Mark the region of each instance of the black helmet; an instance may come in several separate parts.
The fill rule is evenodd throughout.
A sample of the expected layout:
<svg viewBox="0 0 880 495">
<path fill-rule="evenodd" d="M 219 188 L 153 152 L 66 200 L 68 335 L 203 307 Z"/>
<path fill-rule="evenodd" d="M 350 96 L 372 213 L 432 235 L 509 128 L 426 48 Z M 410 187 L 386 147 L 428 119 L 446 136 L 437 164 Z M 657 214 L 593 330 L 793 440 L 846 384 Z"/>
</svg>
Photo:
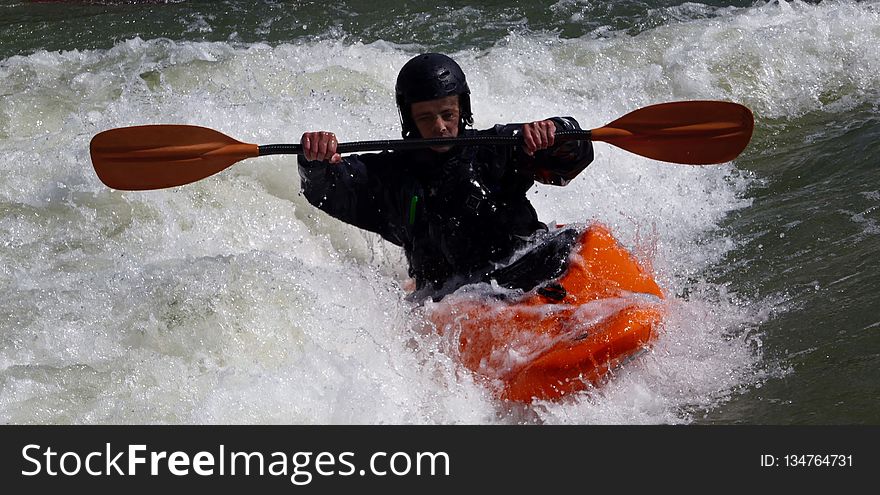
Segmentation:
<svg viewBox="0 0 880 495">
<path fill-rule="evenodd" d="M 432 100 L 455 95 L 459 95 L 460 125 L 460 131 L 467 125 L 472 125 L 473 119 L 470 102 L 470 93 L 464 73 L 456 62 L 446 55 L 435 53 L 426 53 L 414 57 L 404 65 L 399 73 L 396 84 L 396 99 L 402 127 L 402 134 L 404 138 L 419 136 L 417 128 L 411 114 L 411 103 Z"/>
</svg>

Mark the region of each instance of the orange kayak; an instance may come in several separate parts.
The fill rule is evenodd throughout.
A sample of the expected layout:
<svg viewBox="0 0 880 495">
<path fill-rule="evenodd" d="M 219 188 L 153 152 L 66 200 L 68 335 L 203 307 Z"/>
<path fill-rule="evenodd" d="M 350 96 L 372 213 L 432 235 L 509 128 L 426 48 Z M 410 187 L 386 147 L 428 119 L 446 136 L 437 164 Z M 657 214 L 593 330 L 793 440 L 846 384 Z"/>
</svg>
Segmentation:
<svg viewBox="0 0 880 495">
<path fill-rule="evenodd" d="M 514 298 L 501 299 L 460 291 L 428 306 L 428 318 L 435 330 L 458 344 L 458 357 L 463 365 L 495 385 L 501 399 L 528 403 L 534 400 L 554 400 L 599 384 L 608 372 L 649 345 L 656 336 L 662 316 L 662 292 L 653 278 L 616 240 L 605 226 L 593 224 L 581 233 L 568 258 L 567 268 L 559 278 Z"/>
</svg>

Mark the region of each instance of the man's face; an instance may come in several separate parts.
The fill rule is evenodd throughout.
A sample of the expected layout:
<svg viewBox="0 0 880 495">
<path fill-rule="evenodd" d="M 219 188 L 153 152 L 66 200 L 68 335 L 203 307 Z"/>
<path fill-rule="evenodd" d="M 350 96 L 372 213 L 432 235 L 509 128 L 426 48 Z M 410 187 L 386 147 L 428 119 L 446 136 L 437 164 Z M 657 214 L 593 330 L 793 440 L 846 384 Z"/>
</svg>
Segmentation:
<svg viewBox="0 0 880 495">
<path fill-rule="evenodd" d="M 422 138 L 446 138 L 458 136 L 460 117 L 459 98 L 457 94 L 439 99 L 413 103 L 411 107 L 411 114 Z M 439 152 L 449 151 L 449 146 L 444 147 L 431 147 L 432 150 Z"/>
</svg>

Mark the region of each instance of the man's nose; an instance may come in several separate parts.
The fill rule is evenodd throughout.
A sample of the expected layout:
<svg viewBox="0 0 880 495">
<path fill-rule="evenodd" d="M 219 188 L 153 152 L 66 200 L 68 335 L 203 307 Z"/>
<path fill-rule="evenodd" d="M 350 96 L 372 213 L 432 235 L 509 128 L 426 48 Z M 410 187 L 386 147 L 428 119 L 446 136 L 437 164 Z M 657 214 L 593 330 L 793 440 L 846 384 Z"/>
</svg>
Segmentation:
<svg viewBox="0 0 880 495">
<path fill-rule="evenodd" d="M 435 122 L 435 130 L 440 134 L 442 134 L 449 131 L 446 123 L 441 117 L 437 117 L 436 121 Z"/>
</svg>

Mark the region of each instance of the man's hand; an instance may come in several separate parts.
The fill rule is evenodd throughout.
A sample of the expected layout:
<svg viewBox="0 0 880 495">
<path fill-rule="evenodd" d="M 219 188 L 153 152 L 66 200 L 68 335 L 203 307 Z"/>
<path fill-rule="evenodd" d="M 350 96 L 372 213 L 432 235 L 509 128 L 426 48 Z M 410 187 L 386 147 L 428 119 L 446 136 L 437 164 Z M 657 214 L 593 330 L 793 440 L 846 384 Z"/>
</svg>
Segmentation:
<svg viewBox="0 0 880 495">
<path fill-rule="evenodd" d="M 554 145 L 556 126 L 554 122 L 550 120 L 544 120 L 535 122 L 524 124 L 522 130 L 524 142 L 524 150 L 527 155 L 533 156 L 536 151 L 548 148 Z"/>
<path fill-rule="evenodd" d="M 336 152 L 338 143 L 334 133 L 325 131 L 319 131 L 315 132 L 307 132 L 302 135 L 301 142 L 303 150 L 303 154 L 308 161 L 327 161 L 333 164 L 339 164 L 342 160 L 341 155 Z"/>
</svg>

